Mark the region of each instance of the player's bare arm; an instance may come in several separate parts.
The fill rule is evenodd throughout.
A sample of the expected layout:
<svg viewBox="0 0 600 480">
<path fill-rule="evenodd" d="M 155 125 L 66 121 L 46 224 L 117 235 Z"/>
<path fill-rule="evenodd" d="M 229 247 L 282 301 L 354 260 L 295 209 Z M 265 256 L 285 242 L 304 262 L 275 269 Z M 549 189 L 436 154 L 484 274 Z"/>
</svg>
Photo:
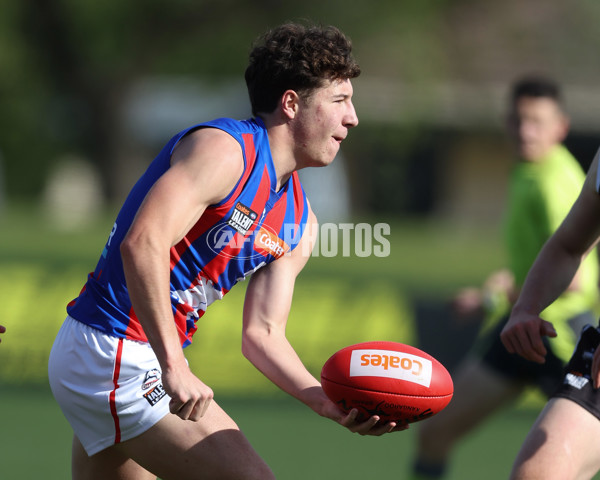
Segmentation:
<svg viewBox="0 0 600 480">
<path fill-rule="evenodd" d="M 170 410 L 184 419 L 198 420 L 204 413 L 212 397 L 212 391 L 191 373 L 183 354 L 179 337 L 173 319 L 169 290 L 170 276 L 170 248 L 179 242 L 208 206 L 221 200 L 232 190 L 241 175 L 243 167 L 242 151 L 236 141 L 224 132 L 214 129 L 203 129 L 193 132 L 182 140 L 173 153 L 171 168 L 158 180 L 145 199 L 121 246 L 122 259 L 130 297 L 136 313 L 162 368 L 163 382 L 165 389 L 171 398 Z"/>
<path fill-rule="evenodd" d="M 268 378 L 282 389 L 307 405 L 320 415 L 334 420 L 354 432 L 362 434 L 377 435 L 406 428 L 397 428 L 395 422 L 378 426 L 378 417 L 372 417 L 364 422 L 356 422 L 357 411 L 353 410 L 346 416 L 324 393 L 319 382 L 305 367 L 286 337 L 285 330 L 292 301 L 295 280 L 310 256 L 317 229 L 316 217 L 310 211 L 307 228 L 300 242 L 293 251 L 254 273 L 247 288 L 244 311 L 242 350 L 244 355 Z"/>
<path fill-rule="evenodd" d="M 552 324 L 540 318 L 540 313 L 558 297 L 572 282 L 582 260 L 597 243 L 600 236 L 600 227 L 595 220 L 600 214 L 600 199 L 595 187 L 596 173 L 598 166 L 597 154 L 588 174 L 580 195 L 562 224 L 544 246 L 533 265 L 526 279 L 520 296 L 512 311 L 509 321 L 501 334 L 502 341 L 509 352 L 518 354 L 531 361 L 543 363 L 546 351 L 541 338 L 545 335 L 552 336 L 556 335 Z"/>
<path fill-rule="evenodd" d="M 306 228 L 300 241 L 294 250 L 285 254 L 277 260 L 259 270 L 252 275 L 247 289 L 243 314 L 243 325 L 242 348 L 244 356 L 272 381 L 285 391 L 306 403 L 311 401 L 307 393 L 313 388 L 319 386 L 319 382 L 307 371 L 286 338 L 285 331 L 287 320 L 291 305 L 295 279 L 306 263 L 312 250 L 313 241 L 312 237 L 316 231 L 316 219 L 314 213 L 310 210 Z"/>
</svg>

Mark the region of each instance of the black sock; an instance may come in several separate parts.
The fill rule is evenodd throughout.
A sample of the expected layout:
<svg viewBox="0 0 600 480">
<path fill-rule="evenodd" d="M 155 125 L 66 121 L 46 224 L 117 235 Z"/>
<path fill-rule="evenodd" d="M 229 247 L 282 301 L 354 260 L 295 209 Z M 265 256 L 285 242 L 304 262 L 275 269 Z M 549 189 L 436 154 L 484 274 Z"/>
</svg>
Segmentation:
<svg viewBox="0 0 600 480">
<path fill-rule="evenodd" d="M 422 460 L 417 460 L 414 464 L 413 468 L 413 472 L 417 480 L 418 479 L 441 479 L 444 475 L 446 471 L 446 463 L 435 463 L 429 462 Z"/>
</svg>

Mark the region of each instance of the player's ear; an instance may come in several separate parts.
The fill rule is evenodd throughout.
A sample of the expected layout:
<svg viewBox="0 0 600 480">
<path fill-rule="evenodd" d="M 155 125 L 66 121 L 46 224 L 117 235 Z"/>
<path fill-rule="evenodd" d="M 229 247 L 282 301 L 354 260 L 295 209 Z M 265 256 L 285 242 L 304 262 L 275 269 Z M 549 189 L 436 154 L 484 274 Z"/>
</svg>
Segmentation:
<svg viewBox="0 0 600 480">
<path fill-rule="evenodd" d="M 563 114 L 560 123 L 558 135 L 560 143 L 561 142 L 563 142 L 566 138 L 568 134 L 570 127 L 570 118 L 567 114 Z"/>
<path fill-rule="evenodd" d="M 299 104 L 300 98 L 296 91 L 292 90 L 286 90 L 283 94 L 280 101 L 280 106 L 284 114 L 287 118 L 292 119 L 296 116 L 299 108 Z"/>
</svg>

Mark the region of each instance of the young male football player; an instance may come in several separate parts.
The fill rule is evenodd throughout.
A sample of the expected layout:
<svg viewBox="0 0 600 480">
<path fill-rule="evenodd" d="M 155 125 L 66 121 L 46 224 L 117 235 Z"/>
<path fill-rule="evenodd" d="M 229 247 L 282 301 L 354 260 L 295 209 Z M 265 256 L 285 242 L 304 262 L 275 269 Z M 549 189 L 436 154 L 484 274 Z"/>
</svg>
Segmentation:
<svg viewBox="0 0 600 480">
<path fill-rule="evenodd" d="M 344 415 L 325 395 L 318 381 L 308 372 L 286 338 L 285 329 L 296 277 L 308 260 L 317 223 L 296 172 L 303 167 L 325 167 L 333 161 L 350 129 L 359 123 L 352 101 L 352 81 L 361 71 L 351 55 L 351 43 L 338 29 L 286 24 L 267 32 L 252 50 L 245 75 L 254 117 L 248 120 L 218 119 L 193 126 L 173 136 L 134 186 L 119 213 L 97 265 L 78 297 L 68 305 L 68 316 L 55 341 L 48 366 L 52 391 L 73 429 L 73 477 L 89 479 L 125 478 L 224 479 L 272 479 L 273 474 L 232 420 L 213 399 L 213 391 L 190 370 L 182 348 L 190 344 L 199 320 L 213 302 L 222 298 L 239 280 L 250 277 L 243 312 L 242 353 L 273 382 L 322 416 L 332 419 L 355 433 L 377 435 L 401 429 L 394 424 L 380 424 L 376 415 L 363 423 L 356 422 L 356 410 Z"/>
</svg>

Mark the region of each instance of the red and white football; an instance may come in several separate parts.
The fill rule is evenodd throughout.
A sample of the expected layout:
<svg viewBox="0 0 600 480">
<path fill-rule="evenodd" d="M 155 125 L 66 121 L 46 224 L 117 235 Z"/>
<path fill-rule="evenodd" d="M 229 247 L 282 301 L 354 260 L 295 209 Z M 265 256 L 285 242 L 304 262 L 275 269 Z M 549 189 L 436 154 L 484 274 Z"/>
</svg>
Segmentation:
<svg viewBox="0 0 600 480">
<path fill-rule="evenodd" d="M 372 341 L 349 346 L 334 353 L 325 363 L 321 372 L 321 384 L 326 395 L 346 413 L 355 407 L 359 412 L 358 420 L 365 420 L 375 414 L 385 421 L 393 421 L 403 424 L 413 423 L 427 418 L 439 412 L 447 406 L 453 395 L 453 384 L 450 374 L 442 364 L 430 355 L 414 347 L 400 343 L 387 341 Z"/>
</svg>

